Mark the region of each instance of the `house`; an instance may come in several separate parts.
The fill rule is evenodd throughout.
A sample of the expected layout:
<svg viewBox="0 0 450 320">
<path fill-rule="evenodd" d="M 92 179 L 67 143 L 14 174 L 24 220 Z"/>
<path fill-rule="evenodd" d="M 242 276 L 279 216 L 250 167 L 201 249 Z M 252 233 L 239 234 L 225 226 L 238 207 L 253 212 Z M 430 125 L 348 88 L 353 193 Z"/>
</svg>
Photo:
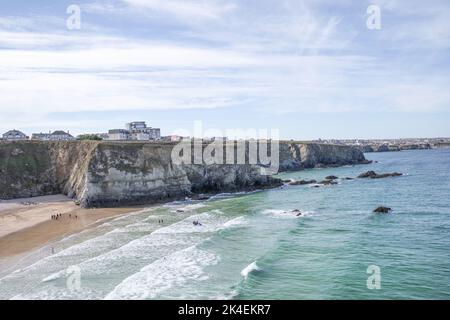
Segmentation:
<svg viewBox="0 0 450 320">
<path fill-rule="evenodd" d="M 34 140 L 39 140 L 46 141 L 50 140 L 50 135 L 52 134 L 48 133 L 33 133 L 31 139 Z"/>
<path fill-rule="evenodd" d="M 126 126 L 127 130 L 129 131 L 131 136 L 130 137 L 131 140 L 158 140 L 161 138 L 160 129 L 158 128 L 147 127 L 146 122 L 142 121 L 137 121 L 135 122 L 127 123 Z"/>
<path fill-rule="evenodd" d="M 190 137 L 185 137 L 177 135 L 168 135 L 170 136 L 165 136 L 161 138 L 161 140 L 169 142 L 179 142 L 183 140 L 183 139 L 186 140 L 190 139 Z"/>
<path fill-rule="evenodd" d="M 129 140 L 130 138 L 130 133 L 128 130 L 124 129 L 112 129 L 108 131 L 108 140 Z"/>
<path fill-rule="evenodd" d="M 32 134 L 32 140 L 51 141 L 70 141 L 75 140 L 75 136 L 74 138 L 69 132 L 65 132 L 61 130 L 57 130 L 52 133 L 38 133 Z"/>
<path fill-rule="evenodd" d="M 147 127 L 146 122 L 142 121 L 138 121 L 134 122 L 126 123 L 126 129 L 115 129 L 109 130 L 108 135 L 108 140 L 135 140 L 142 141 L 155 140 L 159 140 L 161 137 L 160 128 L 155 128 Z"/>
<path fill-rule="evenodd" d="M 57 130 L 59 131 L 54 131 L 51 135 L 51 139 L 49 140 L 56 141 L 70 141 L 75 140 L 75 136 L 74 138 L 69 132 L 65 132 L 61 130 Z"/>
<path fill-rule="evenodd" d="M 22 132 L 14 129 L 15 130 L 11 130 L 3 134 L 3 136 L 2 136 L 4 140 L 9 140 L 11 141 L 16 140 L 27 140 L 30 138 Z"/>
</svg>

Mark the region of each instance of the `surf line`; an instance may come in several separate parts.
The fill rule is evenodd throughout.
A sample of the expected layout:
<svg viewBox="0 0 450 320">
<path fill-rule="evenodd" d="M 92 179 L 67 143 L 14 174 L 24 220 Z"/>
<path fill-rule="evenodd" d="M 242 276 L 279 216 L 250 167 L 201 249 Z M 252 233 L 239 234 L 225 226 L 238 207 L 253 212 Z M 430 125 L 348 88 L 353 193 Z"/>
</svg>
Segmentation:
<svg viewBox="0 0 450 320">
<path fill-rule="evenodd" d="M 197 307 L 189 306 L 187 303 L 185 306 L 179 307 L 178 314 L 181 315 L 204 315 L 208 319 L 211 314 L 213 307 L 207 307 L 195 306 Z"/>
</svg>

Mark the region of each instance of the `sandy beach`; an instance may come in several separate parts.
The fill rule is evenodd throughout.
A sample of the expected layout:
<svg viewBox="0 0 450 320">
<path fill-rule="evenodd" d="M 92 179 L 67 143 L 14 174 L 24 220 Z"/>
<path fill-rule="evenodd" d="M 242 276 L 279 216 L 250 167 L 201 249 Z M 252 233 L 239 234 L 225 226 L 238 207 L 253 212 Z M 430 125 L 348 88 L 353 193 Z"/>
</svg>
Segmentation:
<svg viewBox="0 0 450 320">
<path fill-rule="evenodd" d="M 8 200 L 0 200 L 0 262 L 4 263 L 7 260 L 18 258 L 27 253 L 44 245 L 68 235 L 81 231 L 87 227 L 109 218 L 113 218 L 119 215 L 139 210 L 139 207 L 113 208 L 91 209 L 83 209 L 78 206 L 69 198 L 63 195 L 54 195 L 31 198 Z M 55 221 L 50 217 L 57 214 L 62 216 Z"/>
</svg>

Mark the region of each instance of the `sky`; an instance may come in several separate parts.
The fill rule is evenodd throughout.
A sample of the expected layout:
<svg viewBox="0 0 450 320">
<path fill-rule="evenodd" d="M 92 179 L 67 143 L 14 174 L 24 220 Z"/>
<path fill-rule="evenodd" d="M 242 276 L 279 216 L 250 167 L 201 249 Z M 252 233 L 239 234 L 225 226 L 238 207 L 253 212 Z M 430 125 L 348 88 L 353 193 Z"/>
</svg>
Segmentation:
<svg viewBox="0 0 450 320">
<path fill-rule="evenodd" d="M 195 121 L 201 121 L 204 130 L 213 129 L 219 132 L 233 129 L 278 130 L 280 138 L 288 139 L 450 137 L 450 2 L 446 0 L 379 0 L 361 1 L 339 0 L 102 0 L 69 1 L 61 0 L 12 1 L 0 0 L 0 133 L 16 128 L 28 134 L 53 130 L 68 130 L 73 134 L 105 132 L 113 128 L 123 128 L 126 122 L 144 120 L 149 126 L 160 127 L 163 135 L 186 131 L 192 133 Z M 373 4 L 380 10 L 379 29 L 369 28 L 367 24 L 373 17 L 367 8 Z M 80 21 L 79 28 L 68 28 L 69 22 Z M 72 4 L 80 9 L 79 21 L 74 14 Z"/>
</svg>

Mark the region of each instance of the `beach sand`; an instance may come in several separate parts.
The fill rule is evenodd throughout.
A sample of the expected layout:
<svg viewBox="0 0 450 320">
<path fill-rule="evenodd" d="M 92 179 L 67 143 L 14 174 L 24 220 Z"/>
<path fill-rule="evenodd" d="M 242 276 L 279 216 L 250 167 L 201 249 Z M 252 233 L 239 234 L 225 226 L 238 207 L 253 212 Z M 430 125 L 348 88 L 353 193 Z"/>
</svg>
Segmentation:
<svg viewBox="0 0 450 320">
<path fill-rule="evenodd" d="M 7 261 L 5 260 L 18 259 L 27 253 L 66 236 L 83 230 L 87 227 L 116 216 L 140 210 L 140 207 L 114 208 L 90 209 L 83 209 L 78 206 L 70 199 L 62 195 L 55 195 L 23 199 L 7 200 L 0 201 L 0 266 Z M 63 216 L 57 220 L 52 220 L 51 216 L 59 213 Z M 70 214 L 73 218 L 68 218 Z"/>
</svg>

